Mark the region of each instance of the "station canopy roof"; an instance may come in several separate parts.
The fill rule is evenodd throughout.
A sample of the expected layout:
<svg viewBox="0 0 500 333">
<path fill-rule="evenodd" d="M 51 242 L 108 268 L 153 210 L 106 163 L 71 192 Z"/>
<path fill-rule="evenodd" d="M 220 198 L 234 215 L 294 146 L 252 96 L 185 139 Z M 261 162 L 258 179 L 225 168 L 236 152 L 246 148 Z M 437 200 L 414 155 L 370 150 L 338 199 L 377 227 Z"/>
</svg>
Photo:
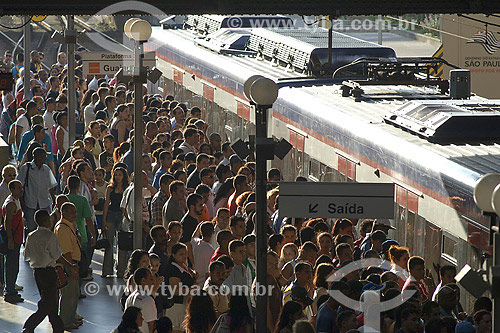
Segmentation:
<svg viewBox="0 0 500 333">
<path fill-rule="evenodd" d="M 288 14 L 311 15 L 331 15 L 335 17 L 343 15 L 374 15 L 381 14 L 399 15 L 411 13 L 441 13 L 445 14 L 474 13 L 500 13 L 500 1 L 488 0 L 250 0 L 185 0 L 181 1 L 163 0 L 147 0 L 147 4 L 154 6 L 167 15 L 178 14 L 224 14 L 228 15 L 249 14 Z M 0 15 L 55 15 L 70 14 L 81 15 L 85 14 L 92 15 L 102 11 L 101 14 L 137 14 L 142 11 L 132 8 L 127 8 L 133 1 L 124 2 L 111 12 L 109 7 L 119 1 L 107 0 L 48 0 L 44 1 L 34 0 L 21 0 L 19 1 L 4 1 L 0 9 Z M 146 1 L 141 4 L 146 5 Z"/>
</svg>

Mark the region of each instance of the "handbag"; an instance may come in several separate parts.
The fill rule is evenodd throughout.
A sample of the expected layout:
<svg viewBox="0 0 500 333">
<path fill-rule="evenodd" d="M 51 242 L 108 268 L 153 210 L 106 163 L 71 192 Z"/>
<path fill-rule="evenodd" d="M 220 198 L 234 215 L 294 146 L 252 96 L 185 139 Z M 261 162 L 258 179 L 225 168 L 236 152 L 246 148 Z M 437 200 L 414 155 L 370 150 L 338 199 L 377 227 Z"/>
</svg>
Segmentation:
<svg viewBox="0 0 500 333">
<path fill-rule="evenodd" d="M 119 250 L 127 251 L 131 251 L 134 249 L 133 244 L 133 232 L 120 230 L 119 232 L 118 230 L 118 246 Z"/>
<path fill-rule="evenodd" d="M 95 210 L 101 212 L 103 211 L 105 202 L 105 198 L 99 198 L 99 201 L 98 202 L 94 207 Z"/>
<path fill-rule="evenodd" d="M 55 267 L 56 277 L 57 275 L 56 282 L 56 287 L 57 289 L 61 289 L 62 288 L 68 284 L 68 281 L 66 273 L 63 266 L 59 264 L 58 263 Z"/>
<path fill-rule="evenodd" d="M 111 245 L 109 239 L 106 238 L 104 232 L 101 232 L 99 238 L 96 242 L 94 249 L 107 249 L 111 247 Z"/>
<path fill-rule="evenodd" d="M 134 232 L 130 231 L 119 230 L 118 233 L 118 249 L 121 250 L 126 251 L 130 251 L 134 250 L 133 241 L 133 233 Z M 126 201 L 125 207 L 127 207 L 132 193 L 134 192 L 131 189 L 128 193 Z"/>
</svg>

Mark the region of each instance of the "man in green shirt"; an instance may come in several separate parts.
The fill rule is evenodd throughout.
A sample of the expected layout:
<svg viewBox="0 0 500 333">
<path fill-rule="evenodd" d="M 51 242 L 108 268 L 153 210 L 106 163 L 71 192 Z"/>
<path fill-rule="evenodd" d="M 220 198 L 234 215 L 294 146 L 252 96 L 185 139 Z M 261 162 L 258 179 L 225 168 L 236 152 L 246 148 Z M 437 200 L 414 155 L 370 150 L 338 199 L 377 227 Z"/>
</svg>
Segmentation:
<svg viewBox="0 0 500 333">
<path fill-rule="evenodd" d="M 77 194 L 79 189 L 80 183 L 80 179 L 76 176 L 70 176 L 68 179 L 69 194 L 67 196 L 70 202 L 71 202 L 76 206 L 77 210 L 77 217 L 76 224 L 81 237 L 81 244 L 87 244 L 89 238 L 95 237 L 93 236 L 95 232 L 92 220 L 92 215 L 91 211 L 90 206 L 86 197 Z M 86 226 L 91 233 L 91 235 L 87 235 Z"/>
</svg>

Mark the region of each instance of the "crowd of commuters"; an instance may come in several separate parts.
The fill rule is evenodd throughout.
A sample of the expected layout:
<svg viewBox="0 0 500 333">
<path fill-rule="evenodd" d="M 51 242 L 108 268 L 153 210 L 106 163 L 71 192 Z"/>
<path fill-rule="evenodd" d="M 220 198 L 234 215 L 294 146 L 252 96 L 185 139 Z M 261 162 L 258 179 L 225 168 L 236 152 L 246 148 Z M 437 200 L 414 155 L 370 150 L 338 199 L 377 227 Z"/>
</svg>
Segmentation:
<svg viewBox="0 0 500 333">
<path fill-rule="evenodd" d="M 255 295 L 259 287 L 256 283 L 255 222 L 255 164 L 252 156 L 242 161 L 205 120 L 207 116 L 199 107 L 186 105 L 170 96 L 143 94 L 144 133 L 135 133 L 133 127 L 133 95 L 130 83 L 106 78 L 87 80 L 77 66 L 76 93 L 78 104 L 76 119 L 86 125 L 83 139 L 69 142 L 68 123 L 66 55 L 60 52 L 57 63 L 47 71 L 40 67 L 40 54 L 33 50 L 29 65 L 31 80 L 26 90 L 23 80 L 23 59 L 19 55 L 14 65 L 11 52 L 6 52 L 0 68 L 12 72 L 16 79 L 15 91 L 3 94 L 0 134 L 9 145 L 13 163 L 3 168 L 0 189 L 3 222 L 9 250 L 0 265 L 5 302 L 23 302 L 16 283 L 21 249 L 24 243 L 24 257 L 30 263 L 41 298 L 38 309 L 25 323 L 24 332 L 32 332 L 47 315 L 55 333 L 78 328 L 83 322 L 77 311 L 81 287 L 94 275 L 90 266 L 96 248 L 103 249 L 102 278 L 121 278 L 128 288 L 121 298 L 124 319 L 113 332 L 254 332 L 256 316 Z M 437 270 L 440 284 L 436 287 L 424 260 L 390 238 L 392 228 L 387 220 L 313 219 L 290 218 L 279 215 L 279 193 L 280 169 L 270 169 L 268 175 L 267 210 L 268 214 L 267 291 L 267 328 L 269 332 L 394 332 L 491 332 L 491 301 L 484 297 L 477 299 L 473 310 L 466 314 L 459 301 L 461 290 L 455 283 L 456 267 L 444 266 Z M 363 309 L 353 309 L 331 296 L 338 291 L 356 302 L 379 296 L 383 301 L 404 297 L 406 301 L 380 314 L 380 328 L 365 326 Z M 134 226 L 134 171 L 143 174 L 142 217 L 143 249 L 129 250 L 125 238 Z M 144 136 L 142 170 L 134 170 L 134 135 Z M 391 262 L 391 269 L 376 264 L 348 271 L 349 264 L 360 259 L 382 259 Z M 66 272 L 67 282 L 58 290 L 56 284 L 62 266 Z M 308 181 L 300 176 L 295 181 Z"/>
</svg>

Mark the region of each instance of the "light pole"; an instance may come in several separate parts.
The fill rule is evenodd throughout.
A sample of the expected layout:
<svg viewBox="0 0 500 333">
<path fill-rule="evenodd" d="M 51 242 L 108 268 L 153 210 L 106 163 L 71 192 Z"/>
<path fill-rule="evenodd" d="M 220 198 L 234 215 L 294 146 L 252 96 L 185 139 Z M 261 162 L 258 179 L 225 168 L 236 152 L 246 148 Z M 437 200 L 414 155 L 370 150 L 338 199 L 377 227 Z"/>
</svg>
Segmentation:
<svg viewBox="0 0 500 333">
<path fill-rule="evenodd" d="M 244 88 L 245 96 L 255 105 L 256 119 L 256 187 L 256 222 L 255 226 L 256 242 L 257 274 L 256 272 L 257 291 L 260 290 L 259 286 L 267 286 L 267 225 L 268 221 L 267 212 L 267 201 L 266 197 L 267 175 L 266 168 L 267 160 L 274 159 L 274 141 L 267 138 L 267 111 L 277 99 L 278 95 L 278 87 L 275 82 L 267 78 L 260 76 L 251 76 L 245 83 Z M 259 292 L 256 298 L 256 332 L 267 332 L 267 294 Z"/>
<path fill-rule="evenodd" d="M 143 103 L 143 84 L 146 83 L 147 73 L 143 65 L 142 59 L 143 55 L 143 44 L 150 38 L 152 31 L 151 25 L 146 21 L 136 18 L 132 18 L 125 23 L 124 30 L 125 34 L 130 38 L 134 40 L 134 62 L 132 79 L 134 84 L 134 153 L 134 245 L 134 249 L 142 248 L 142 186 L 143 188 L 142 161 L 143 131 L 143 117 L 142 113 Z"/>
<path fill-rule="evenodd" d="M 496 224 L 497 216 L 500 215 L 500 174 L 493 173 L 489 173 L 480 178 L 477 182 L 474 189 L 474 200 L 478 207 L 481 209 L 483 214 L 490 217 L 490 246 L 493 242 L 493 265 L 489 270 L 489 280 L 493 302 L 493 311 L 492 315 L 493 325 L 493 332 L 500 332 L 500 288 L 498 279 L 500 278 L 498 272 L 500 268 L 500 233 L 497 225 Z"/>
</svg>

